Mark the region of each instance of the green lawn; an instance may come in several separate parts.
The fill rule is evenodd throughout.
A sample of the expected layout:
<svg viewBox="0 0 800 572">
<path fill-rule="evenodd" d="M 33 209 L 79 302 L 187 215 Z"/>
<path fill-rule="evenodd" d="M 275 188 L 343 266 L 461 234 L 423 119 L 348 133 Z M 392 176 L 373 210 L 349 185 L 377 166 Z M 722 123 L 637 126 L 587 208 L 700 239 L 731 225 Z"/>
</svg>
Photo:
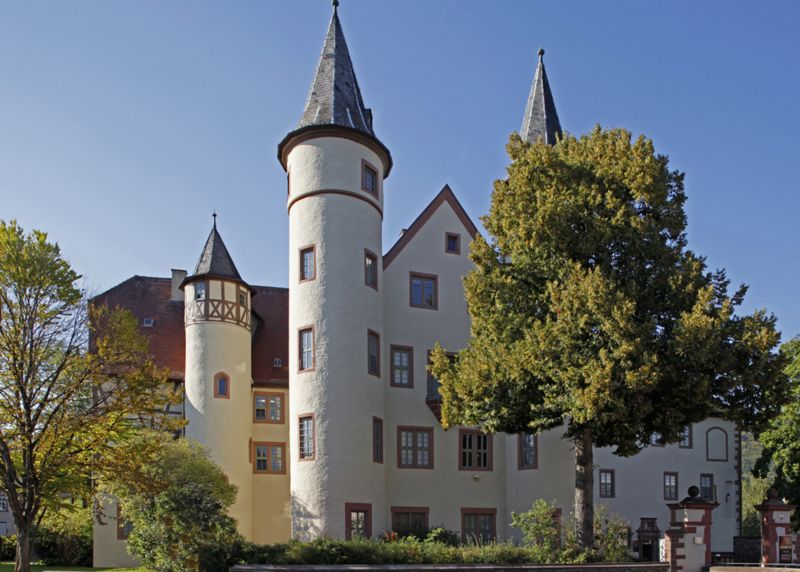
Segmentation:
<svg viewBox="0 0 800 572">
<path fill-rule="evenodd" d="M 73 567 L 51 566 L 32 566 L 32 572 L 42 572 L 46 570 L 49 572 L 68 572 L 81 571 L 104 570 L 115 572 L 147 572 L 146 568 L 95 568 Z M 13 562 L 2 562 L 0 565 L 0 572 L 13 572 L 14 568 Z"/>
</svg>

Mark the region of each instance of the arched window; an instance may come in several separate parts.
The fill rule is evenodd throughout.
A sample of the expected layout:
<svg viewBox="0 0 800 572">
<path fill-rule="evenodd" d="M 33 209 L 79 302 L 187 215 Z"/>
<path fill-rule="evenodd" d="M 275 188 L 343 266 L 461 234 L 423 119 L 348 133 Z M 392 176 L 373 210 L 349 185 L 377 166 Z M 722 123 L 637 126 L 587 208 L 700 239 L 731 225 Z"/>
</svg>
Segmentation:
<svg viewBox="0 0 800 572">
<path fill-rule="evenodd" d="M 726 431 L 719 427 L 711 427 L 706 434 L 707 461 L 715 461 L 728 462 L 728 436 Z"/>
<path fill-rule="evenodd" d="M 230 379 L 228 375 L 224 373 L 218 373 L 214 378 L 214 397 L 219 398 L 230 399 Z"/>
</svg>

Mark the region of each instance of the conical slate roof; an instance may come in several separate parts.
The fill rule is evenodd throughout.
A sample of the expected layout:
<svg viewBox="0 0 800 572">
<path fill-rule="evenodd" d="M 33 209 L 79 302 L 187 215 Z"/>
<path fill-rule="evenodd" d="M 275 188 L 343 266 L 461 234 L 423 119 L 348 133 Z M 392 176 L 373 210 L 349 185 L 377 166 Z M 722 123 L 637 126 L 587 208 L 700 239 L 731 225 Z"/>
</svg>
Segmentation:
<svg viewBox="0 0 800 572">
<path fill-rule="evenodd" d="M 216 216 L 215 214 L 214 224 L 196 266 L 192 276 L 206 275 L 210 275 L 243 281 L 216 227 Z"/>
<path fill-rule="evenodd" d="M 541 139 L 546 143 L 552 145 L 556 143 L 556 138 L 561 136 L 562 132 L 559 120 L 543 62 L 544 49 L 538 51 L 539 62 L 526 107 L 520 134 L 523 139 L 532 143 Z"/>
<path fill-rule="evenodd" d="M 334 9 L 320 59 L 303 114 L 298 125 L 298 129 L 314 125 L 336 125 L 355 129 L 374 137 L 371 110 L 365 107 L 355 74 L 338 15 L 338 2 L 334 1 Z"/>
</svg>

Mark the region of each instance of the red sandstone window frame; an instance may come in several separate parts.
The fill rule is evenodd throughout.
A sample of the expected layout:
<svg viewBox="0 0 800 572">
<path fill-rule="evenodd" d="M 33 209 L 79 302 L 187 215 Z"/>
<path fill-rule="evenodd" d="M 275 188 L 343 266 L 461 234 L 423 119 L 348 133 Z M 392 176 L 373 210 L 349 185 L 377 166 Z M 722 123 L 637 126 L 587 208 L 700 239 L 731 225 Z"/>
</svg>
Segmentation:
<svg viewBox="0 0 800 572">
<path fill-rule="evenodd" d="M 345 503 L 345 540 L 352 540 L 352 512 L 365 512 L 365 538 L 372 538 L 372 505 L 369 503 Z"/>
<path fill-rule="evenodd" d="M 447 232 L 445 234 L 445 253 L 449 254 L 460 255 L 461 253 L 461 236 L 459 233 Z M 451 238 L 455 239 L 455 248 L 451 250 L 450 247 L 450 240 Z"/>
<path fill-rule="evenodd" d="M 286 454 L 286 445 L 284 442 L 252 441 L 252 460 L 253 474 L 266 475 L 285 475 L 287 471 Z M 281 471 L 272 471 L 272 448 L 277 446 L 281 451 L 280 459 L 281 461 Z M 258 469 L 258 458 L 257 454 L 259 446 L 266 447 L 267 454 L 266 459 L 266 469 L 262 470 Z"/>
<path fill-rule="evenodd" d="M 663 474 L 663 499 L 667 501 L 677 501 L 679 493 L 679 477 L 678 472 L 674 471 L 665 471 Z M 670 494 L 669 488 L 670 490 L 673 485 L 668 485 L 667 481 L 668 477 L 674 477 L 674 494 Z"/>
<path fill-rule="evenodd" d="M 410 307 L 431 310 L 438 310 L 438 275 L 434 274 L 429 274 L 412 271 L 409 274 L 409 303 Z M 428 305 L 424 303 L 424 284 L 421 294 L 421 304 L 414 304 L 413 293 L 413 283 L 415 278 L 425 281 L 433 281 L 433 298 L 432 305 Z"/>
<path fill-rule="evenodd" d="M 223 372 L 219 372 L 214 375 L 213 382 L 213 394 L 214 398 L 223 399 L 230 399 L 231 387 L 231 377 L 227 373 Z M 226 392 L 227 393 L 223 394 L 219 392 L 219 381 L 224 378 L 225 380 Z"/>
<path fill-rule="evenodd" d="M 518 470 L 533 470 L 538 469 L 539 451 L 538 434 L 532 433 L 526 433 L 522 434 L 518 434 L 517 454 L 518 458 Z M 527 435 L 533 437 L 533 462 L 528 464 L 524 463 L 524 440 Z"/>
<path fill-rule="evenodd" d="M 413 389 L 414 385 L 413 366 L 414 352 L 412 346 L 390 345 L 390 386 L 395 387 Z M 405 384 L 396 382 L 395 363 L 395 354 L 403 352 L 408 353 L 408 366 L 407 373 L 408 383 Z"/>
<path fill-rule="evenodd" d="M 373 415 L 372 420 L 372 460 L 376 463 L 383 464 L 385 455 L 384 430 L 384 424 L 383 419 Z"/>
<path fill-rule="evenodd" d="M 397 467 L 403 469 L 426 469 L 430 470 L 434 469 L 434 432 L 432 427 L 416 426 L 400 426 L 397 427 Z M 402 464 L 402 432 L 413 432 L 413 443 L 411 447 L 413 460 L 411 464 Z M 428 452 L 429 464 L 421 464 L 417 462 L 418 457 L 417 434 L 424 432 L 428 434 Z"/>
<path fill-rule="evenodd" d="M 380 193 L 379 171 L 374 165 L 362 158 L 361 165 L 361 190 L 365 192 L 376 199 L 379 199 Z M 367 186 L 367 180 L 366 176 L 368 170 L 373 175 L 374 188 L 373 190 L 369 190 Z"/>
<path fill-rule="evenodd" d="M 379 290 L 378 256 L 373 252 L 365 248 L 364 251 L 364 282 L 366 286 L 377 291 Z M 374 274 L 374 284 L 370 284 L 370 276 L 368 262 L 371 261 Z"/>
<path fill-rule="evenodd" d="M 314 371 L 316 363 L 316 352 L 315 325 L 309 325 L 298 328 L 298 363 L 297 365 L 299 373 Z M 309 331 L 311 334 L 311 362 L 310 367 L 303 368 L 303 333 Z"/>
<path fill-rule="evenodd" d="M 493 469 L 493 435 L 481 431 L 477 429 L 460 428 L 458 432 L 458 467 L 459 471 L 482 471 L 491 472 Z M 478 461 L 479 455 L 479 450 L 477 440 L 481 437 L 486 437 L 486 454 L 487 460 L 485 466 L 480 466 Z M 464 437 L 468 435 L 472 435 L 472 446 L 468 451 L 464 446 Z M 465 453 L 471 453 L 472 465 L 465 464 Z"/>
<path fill-rule="evenodd" d="M 285 424 L 285 410 L 286 406 L 284 394 L 280 392 L 257 391 L 253 393 L 253 422 L 263 424 Z M 270 418 L 270 397 L 278 397 L 280 401 L 279 415 L 279 419 L 275 420 Z M 258 396 L 266 398 L 265 409 L 265 419 L 258 419 L 256 414 L 257 410 L 256 404 Z"/>
<path fill-rule="evenodd" d="M 311 461 L 315 460 L 317 455 L 316 440 L 316 415 L 313 413 L 307 413 L 298 415 L 298 461 Z M 310 419 L 311 425 L 311 454 L 304 457 L 304 449 L 303 445 L 308 436 L 306 435 L 304 440 L 304 436 L 302 432 L 302 424 L 304 419 Z"/>
<path fill-rule="evenodd" d="M 462 543 L 466 543 L 470 540 L 467 535 L 467 531 L 465 525 L 466 517 L 473 515 L 479 517 L 484 515 L 488 515 L 492 516 L 492 522 L 491 539 L 481 539 L 484 540 L 493 540 L 497 538 L 497 508 L 469 507 L 463 507 L 460 509 L 461 517 L 461 535 Z"/>
<path fill-rule="evenodd" d="M 430 510 L 429 507 L 411 506 L 391 506 L 391 530 L 397 532 L 412 532 L 412 530 L 406 531 L 397 526 L 396 519 L 396 515 L 401 514 L 408 514 L 409 516 L 413 514 L 420 514 L 424 515 L 424 520 L 423 531 L 427 531 L 429 528 L 429 514 Z"/>
<path fill-rule="evenodd" d="M 381 347 L 380 334 L 374 330 L 368 329 L 367 332 L 367 374 L 380 378 L 381 376 Z M 374 356 L 375 360 L 375 367 L 374 370 L 372 361 L 373 355 L 371 352 L 371 342 L 375 339 L 376 352 Z"/>
<path fill-rule="evenodd" d="M 615 498 L 616 487 L 615 476 L 615 469 L 598 469 L 598 498 Z M 610 475 L 609 484 L 610 490 L 604 491 L 604 484 L 602 479 L 603 475 Z"/>
<path fill-rule="evenodd" d="M 309 244 L 299 248 L 298 252 L 299 254 L 299 268 L 298 275 L 300 283 L 314 281 L 317 275 L 316 268 L 317 268 L 316 245 L 314 244 Z M 313 262 L 310 276 L 305 276 L 304 255 L 309 252 L 312 254 Z"/>
</svg>

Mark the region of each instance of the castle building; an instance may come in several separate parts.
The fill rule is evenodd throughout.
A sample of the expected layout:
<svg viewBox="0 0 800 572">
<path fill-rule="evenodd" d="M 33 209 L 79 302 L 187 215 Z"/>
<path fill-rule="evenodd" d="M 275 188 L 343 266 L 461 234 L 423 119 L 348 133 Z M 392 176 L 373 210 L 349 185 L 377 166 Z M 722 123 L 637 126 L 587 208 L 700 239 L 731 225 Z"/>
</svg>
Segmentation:
<svg viewBox="0 0 800 572">
<path fill-rule="evenodd" d="M 515 538 L 509 513 L 526 511 L 538 497 L 554 502 L 566 519 L 574 499 L 574 454 L 558 429 L 537 435 L 484 434 L 476 427 L 441 428 L 437 382 L 427 371 L 428 355 L 437 342 L 452 352 L 466 346 L 471 328 L 461 278 L 472 269 L 467 250 L 478 230 L 449 187 L 444 187 L 388 250 L 381 244 L 385 181 L 393 167 L 390 149 L 376 136 L 371 110 L 364 105 L 335 4 L 315 77 L 299 125 L 278 144 L 278 158 L 288 177 L 289 250 L 288 289 L 251 285 L 239 273 L 214 223 L 193 273 L 173 269 L 171 278 L 132 277 L 98 296 L 94 302 L 128 308 L 137 316 L 157 363 L 170 369 L 172 379 L 185 387 L 185 436 L 203 443 L 239 490 L 232 512 L 244 537 L 263 544 L 295 538 L 377 536 L 388 530 L 407 532 L 442 526 L 468 539 Z M 630 522 L 632 548 L 646 559 L 658 559 L 657 538 L 669 525 L 668 503 L 681 499 L 690 485 L 700 485 L 702 496 L 719 502 L 711 544 L 715 551 L 730 551 L 740 522 L 739 432 L 731 422 L 713 418 L 686 428 L 681 443 L 663 445 L 657 440 L 633 459 L 616 457 L 607 449 L 595 449 L 595 499 Z M 554 143 L 562 131 L 540 51 L 538 65 L 519 131 L 523 138 Z M 95 566 L 130 565 L 124 546 L 127 532 L 109 500 L 110 524 L 95 526 Z"/>
</svg>

